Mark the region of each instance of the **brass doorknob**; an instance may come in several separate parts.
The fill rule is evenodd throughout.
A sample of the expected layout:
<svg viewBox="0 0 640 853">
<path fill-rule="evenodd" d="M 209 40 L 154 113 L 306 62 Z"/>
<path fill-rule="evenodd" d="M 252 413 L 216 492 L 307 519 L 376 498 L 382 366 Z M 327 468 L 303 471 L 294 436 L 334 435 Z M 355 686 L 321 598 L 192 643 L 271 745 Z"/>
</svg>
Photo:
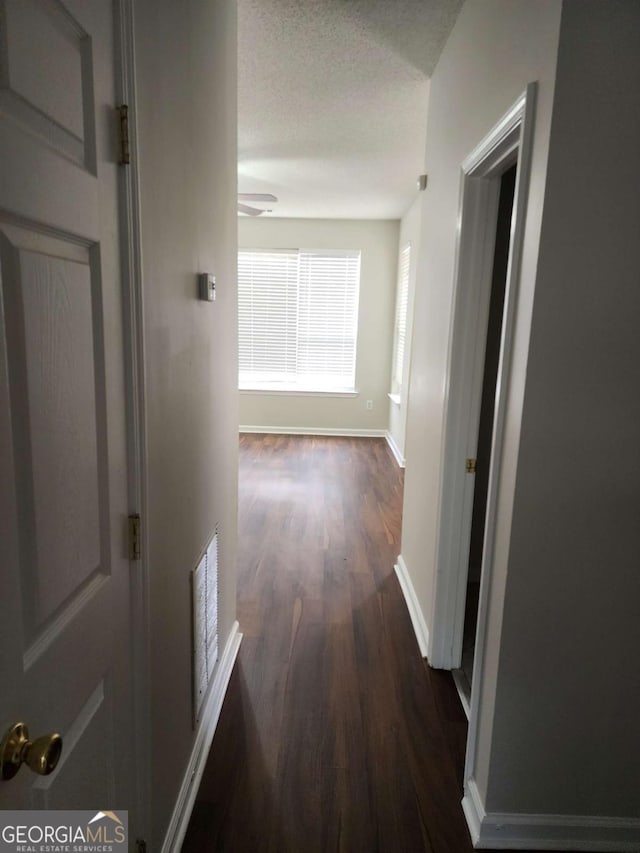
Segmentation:
<svg viewBox="0 0 640 853">
<path fill-rule="evenodd" d="M 59 734 L 45 735 L 33 741 L 29 741 L 29 732 L 25 723 L 16 723 L 7 730 L 0 745 L 0 779 L 9 780 L 14 777 L 23 763 L 27 764 L 33 772 L 39 775 L 48 775 L 54 770 L 58 763 L 62 750 L 62 739 Z"/>
</svg>

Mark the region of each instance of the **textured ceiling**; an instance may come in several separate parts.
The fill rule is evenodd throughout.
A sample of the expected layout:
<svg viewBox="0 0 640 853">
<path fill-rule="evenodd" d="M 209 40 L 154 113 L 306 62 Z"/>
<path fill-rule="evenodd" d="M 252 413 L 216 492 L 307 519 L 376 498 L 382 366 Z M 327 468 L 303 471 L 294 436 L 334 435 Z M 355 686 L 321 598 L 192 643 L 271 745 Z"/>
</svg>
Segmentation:
<svg viewBox="0 0 640 853">
<path fill-rule="evenodd" d="M 428 81 L 463 0 L 239 0 L 239 192 L 273 192 L 279 199 L 270 216 L 338 218 L 400 218 L 416 196 L 416 178 L 423 168 Z"/>
</svg>

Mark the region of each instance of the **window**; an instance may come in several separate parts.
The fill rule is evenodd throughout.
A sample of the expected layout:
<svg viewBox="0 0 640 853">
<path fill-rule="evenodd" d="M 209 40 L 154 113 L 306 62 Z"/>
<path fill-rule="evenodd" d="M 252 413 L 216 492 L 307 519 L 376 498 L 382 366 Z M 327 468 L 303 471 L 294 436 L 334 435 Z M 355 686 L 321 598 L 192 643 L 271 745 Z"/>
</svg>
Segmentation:
<svg viewBox="0 0 640 853">
<path fill-rule="evenodd" d="M 343 392 L 354 391 L 360 263 L 360 251 L 259 250 L 238 252 L 239 329 L 239 384 L 241 389 Z"/>
<path fill-rule="evenodd" d="M 396 304 L 393 359 L 392 376 L 392 393 L 399 394 L 402 388 L 403 371 L 405 350 L 408 297 L 410 264 L 410 245 L 408 242 L 400 252 Z"/>
</svg>

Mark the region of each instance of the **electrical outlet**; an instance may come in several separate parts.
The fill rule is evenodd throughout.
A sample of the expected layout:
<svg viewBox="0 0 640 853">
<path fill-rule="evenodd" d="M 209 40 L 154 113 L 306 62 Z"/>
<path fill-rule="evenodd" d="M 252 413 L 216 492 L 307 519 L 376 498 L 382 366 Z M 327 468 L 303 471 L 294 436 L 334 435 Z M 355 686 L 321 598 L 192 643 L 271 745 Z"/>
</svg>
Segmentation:
<svg viewBox="0 0 640 853">
<path fill-rule="evenodd" d="M 373 409 L 373 401 L 371 400 L 367 400 L 366 403 L 366 409 L 370 411 L 371 410 Z"/>
</svg>

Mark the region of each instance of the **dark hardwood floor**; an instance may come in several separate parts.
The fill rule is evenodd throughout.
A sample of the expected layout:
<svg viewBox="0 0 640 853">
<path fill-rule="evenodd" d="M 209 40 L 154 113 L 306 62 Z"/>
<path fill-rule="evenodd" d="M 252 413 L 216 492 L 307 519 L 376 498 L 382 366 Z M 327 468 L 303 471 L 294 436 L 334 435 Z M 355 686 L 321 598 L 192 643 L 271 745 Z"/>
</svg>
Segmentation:
<svg viewBox="0 0 640 853">
<path fill-rule="evenodd" d="M 472 847 L 460 804 L 467 723 L 449 673 L 432 671 L 420 656 L 406 607 L 392 567 L 400 550 L 403 477 L 383 440 L 243 435 L 240 447 L 239 566 L 238 614 L 244 636 L 182 851 L 240 851 L 280 853 L 374 853 L 470 853 Z"/>
</svg>

